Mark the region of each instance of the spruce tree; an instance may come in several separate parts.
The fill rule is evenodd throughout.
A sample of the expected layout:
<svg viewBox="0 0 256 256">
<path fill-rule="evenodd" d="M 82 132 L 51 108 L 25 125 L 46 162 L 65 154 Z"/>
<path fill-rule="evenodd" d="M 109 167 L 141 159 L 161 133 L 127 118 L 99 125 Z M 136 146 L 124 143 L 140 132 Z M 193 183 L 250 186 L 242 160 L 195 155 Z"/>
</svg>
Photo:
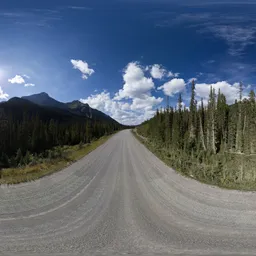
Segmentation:
<svg viewBox="0 0 256 256">
<path fill-rule="evenodd" d="M 239 90 L 239 101 L 238 106 L 237 123 L 236 140 L 236 150 L 237 152 L 241 152 L 242 148 L 242 131 L 243 127 L 242 122 L 242 98 L 243 86 L 241 82 L 240 81 Z"/>
<path fill-rule="evenodd" d="M 197 109 L 196 103 L 197 105 L 195 98 L 195 83 L 193 79 L 191 89 L 190 111 L 189 120 L 189 140 L 190 148 L 194 148 L 195 147 L 196 133 L 196 107 Z"/>
</svg>

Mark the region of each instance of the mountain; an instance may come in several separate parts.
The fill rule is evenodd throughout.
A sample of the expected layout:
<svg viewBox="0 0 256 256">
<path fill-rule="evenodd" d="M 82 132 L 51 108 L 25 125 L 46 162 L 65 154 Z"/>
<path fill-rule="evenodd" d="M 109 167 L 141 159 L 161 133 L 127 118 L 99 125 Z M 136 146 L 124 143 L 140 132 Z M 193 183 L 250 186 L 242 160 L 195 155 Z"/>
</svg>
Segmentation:
<svg viewBox="0 0 256 256">
<path fill-rule="evenodd" d="M 66 103 L 60 102 L 50 97 L 47 93 L 43 92 L 42 93 L 21 97 L 22 98 L 39 105 L 41 106 L 60 109 L 76 115 L 85 117 L 93 120 L 102 121 L 102 120 L 106 121 L 117 122 L 109 116 L 100 111 L 96 109 L 91 108 L 88 104 L 84 104 L 77 100 L 75 100 L 71 102 Z"/>
<path fill-rule="evenodd" d="M 24 111 L 28 117 L 34 116 L 38 116 L 40 120 L 45 121 L 49 121 L 52 119 L 58 121 L 62 123 L 71 123 L 74 121 L 84 121 L 84 117 L 76 115 L 73 114 L 68 111 L 62 109 L 49 107 L 45 107 L 41 106 L 23 98 L 14 97 L 9 100 L 5 102 L 0 103 L 0 109 L 4 110 L 4 114 L 6 118 L 9 116 L 11 116 L 16 120 L 20 121 L 24 119 Z"/>
<path fill-rule="evenodd" d="M 87 104 L 80 103 L 79 101 L 74 101 L 70 103 L 62 103 L 53 99 L 46 94 L 39 94 L 21 98 L 16 97 L 12 98 L 6 102 L 0 103 L 0 169 L 4 160 L 4 166 L 15 166 L 21 162 L 9 162 L 9 156 L 15 160 L 18 150 L 24 156 L 27 152 L 34 153 L 47 153 L 46 150 L 51 149 L 57 146 L 68 145 L 75 145 L 81 143 L 90 143 L 93 139 L 97 139 L 105 135 L 109 135 L 116 131 L 127 128 L 129 128 L 120 124 L 116 121 L 98 110 L 93 109 Z M 38 99 L 41 105 L 36 103 Z"/>
<path fill-rule="evenodd" d="M 61 108 L 59 109 L 64 109 L 68 110 L 68 106 L 64 103 L 58 101 L 50 97 L 47 93 L 43 92 L 42 93 L 30 95 L 31 96 L 24 96 L 20 98 L 25 99 L 42 106 L 50 107 Z"/>
<path fill-rule="evenodd" d="M 114 119 L 102 112 L 96 109 L 91 108 L 88 104 L 84 104 L 77 100 L 74 100 L 74 101 L 67 103 L 66 104 L 71 112 L 75 113 L 76 114 L 85 116 L 92 119 L 101 120 L 108 120 L 115 121 Z"/>
</svg>

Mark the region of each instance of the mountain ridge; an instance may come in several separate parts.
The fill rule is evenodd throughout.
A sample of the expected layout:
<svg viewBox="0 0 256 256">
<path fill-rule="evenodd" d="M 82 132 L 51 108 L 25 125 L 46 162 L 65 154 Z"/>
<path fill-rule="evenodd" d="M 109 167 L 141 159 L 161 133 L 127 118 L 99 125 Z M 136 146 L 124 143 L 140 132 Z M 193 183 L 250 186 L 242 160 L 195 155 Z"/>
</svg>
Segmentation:
<svg viewBox="0 0 256 256">
<path fill-rule="evenodd" d="M 101 120 L 114 122 L 119 123 L 108 115 L 96 109 L 90 107 L 88 103 L 84 104 L 78 100 L 74 100 L 70 102 L 65 103 L 57 100 L 51 97 L 46 92 L 42 92 L 40 93 L 34 94 L 27 96 L 22 96 L 21 99 L 24 99 L 34 103 L 40 106 L 61 109 L 76 115 L 83 116 L 89 119 L 100 121 Z"/>
</svg>

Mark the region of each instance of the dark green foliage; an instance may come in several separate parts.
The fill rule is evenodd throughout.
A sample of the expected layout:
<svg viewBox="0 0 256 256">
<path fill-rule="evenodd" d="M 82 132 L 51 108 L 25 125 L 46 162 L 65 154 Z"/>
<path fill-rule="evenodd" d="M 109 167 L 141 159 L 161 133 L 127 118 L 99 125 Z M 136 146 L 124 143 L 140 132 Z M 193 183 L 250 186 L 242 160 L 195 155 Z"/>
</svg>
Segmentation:
<svg viewBox="0 0 256 256">
<path fill-rule="evenodd" d="M 27 151 L 23 159 L 23 163 L 26 165 L 30 163 L 31 161 L 31 156 L 29 151 L 27 149 Z"/>
<path fill-rule="evenodd" d="M 99 111 L 105 118 L 101 119 L 95 119 L 80 115 L 75 114 L 60 108 L 52 108 L 40 106 L 27 100 L 18 98 L 12 98 L 11 100 L 0 104 L 0 108 L 5 117 L 5 128 L 0 130 L 0 168 L 11 166 L 12 167 L 19 165 L 27 165 L 31 160 L 31 154 L 43 154 L 42 157 L 56 158 L 60 156 L 62 152 L 50 150 L 58 146 L 89 143 L 93 140 L 112 133 L 118 130 L 127 128 Z"/>
<path fill-rule="evenodd" d="M 227 105 L 225 96 L 219 90 L 217 96 L 213 88 L 210 91 L 208 106 L 203 106 L 203 100 L 198 106 L 195 98 L 194 83 L 192 83 L 192 92 L 190 104 L 190 110 L 182 108 L 182 99 L 180 94 L 178 101 L 178 109 L 157 110 L 156 115 L 150 120 L 137 127 L 137 133 L 147 138 L 146 144 L 161 158 L 173 167 L 184 174 L 208 183 L 222 185 L 228 187 L 232 187 L 234 183 L 244 184 L 250 182 L 255 182 L 256 178 L 256 115 L 256 104 L 254 91 L 250 92 L 248 99 L 242 100 L 242 83 L 240 87 L 239 101 L 232 105 Z"/>
<path fill-rule="evenodd" d="M 84 144 L 81 140 L 79 144 L 79 149 L 82 149 Z"/>
<path fill-rule="evenodd" d="M 62 110 L 62 112 L 70 113 L 88 118 L 94 120 L 100 121 L 104 121 L 117 122 L 109 116 L 95 109 L 91 108 L 88 104 L 84 104 L 77 100 L 67 103 L 60 102 L 50 97 L 47 93 L 43 92 L 41 93 L 23 97 L 21 98 L 27 100 L 40 106 L 57 109 Z"/>
<path fill-rule="evenodd" d="M 23 96 L 22 99 L 25 99 L 30 101 L 41 106 L 56 107 L 54 108 L 64 109 L 68 110 L 68 106 L 64 103 L 58 101 L 50 97 L 47 93 L 43 92 L 41 93 L 28 96 Z"/>
<path fill-rule="evenodd" d="M 16 163 L 22 165 L 23 163 L 23 157 L 21 149 L 19 148 L 16 154 L 16 158 L 15 159 Z"/>
<path fill-rule="evenodd" d="M 3 152 L 2 153 L 0 157 L 0 170 L 1 168 L 2 167 L 8 167 L 9 163 L 9 160 L 7 155 Z"/>
</svg>

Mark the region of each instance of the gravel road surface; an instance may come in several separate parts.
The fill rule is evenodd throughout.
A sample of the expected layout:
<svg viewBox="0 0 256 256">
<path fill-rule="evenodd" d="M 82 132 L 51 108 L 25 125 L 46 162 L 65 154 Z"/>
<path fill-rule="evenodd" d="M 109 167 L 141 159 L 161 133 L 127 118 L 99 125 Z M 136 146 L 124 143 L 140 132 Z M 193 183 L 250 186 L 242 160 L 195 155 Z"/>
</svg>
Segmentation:
<svg viewBox="0 0 256 256">
<path fill-rule="evenodd" d="M 133 136 L 129 130 L 124 130 L 115 135 L 103 145 L 79 161 L 62 171 L 34 182 L 10 186 L 0 186 L 0 255 L 154 255 L 256 255 L 256 193 L 225 190 L 202 184 L 194 180 L 183 177 L 164 164 L 150 152 Z"/>
</svg>

